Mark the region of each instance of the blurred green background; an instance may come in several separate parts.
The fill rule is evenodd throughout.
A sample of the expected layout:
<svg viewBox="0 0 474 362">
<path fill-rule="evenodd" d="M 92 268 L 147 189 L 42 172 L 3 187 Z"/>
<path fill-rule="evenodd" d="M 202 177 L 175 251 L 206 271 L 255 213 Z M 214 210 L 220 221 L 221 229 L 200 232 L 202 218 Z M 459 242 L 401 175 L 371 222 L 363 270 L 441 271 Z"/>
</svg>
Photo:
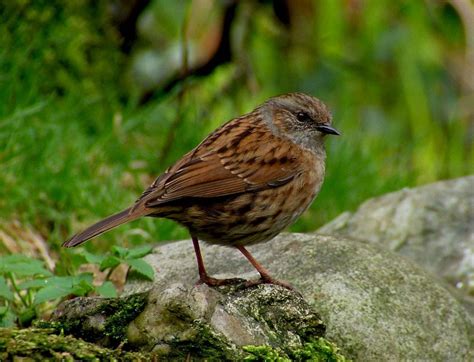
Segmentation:
<svg viewBox="0 0 474 362">
<path fill-rule="evenodd" d="M 54 255 L 66 237 L 104 216 L 126 208 L 157 175 L 223 122 L 249 111 L 268 97 L 291 91 L 307 92 L 324 100 L 332 109 L 335 125 L 344 135 L 328 142 L 327 176 L 321 194 L 308 212 L 290 230 L 310 232 L 345 210 L 352 210 L 368 198 L 402 188 L 473 173 L 474 53 L 474 8 L 469 0 L 444 1 L 340 0 L 251 1 L 211 0 L 179 1 L 108 0 L 48 1 L 19 0 L 0 3 L 0 240 L 0 253 L 17 252 L 18 246 L 35 238 L 45 240 Z M 99 252 L 114 244 L 127 246 L 188 237 L 186 230 L 169 221 L 145 219 L 117 229 L 87 244 Z"/>
</svg>

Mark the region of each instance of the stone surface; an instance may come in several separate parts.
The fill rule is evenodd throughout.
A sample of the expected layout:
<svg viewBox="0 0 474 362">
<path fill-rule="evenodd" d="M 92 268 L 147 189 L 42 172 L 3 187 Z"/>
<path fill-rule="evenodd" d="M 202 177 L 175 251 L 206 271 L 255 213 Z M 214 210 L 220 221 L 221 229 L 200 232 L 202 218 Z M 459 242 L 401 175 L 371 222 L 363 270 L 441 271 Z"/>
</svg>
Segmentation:
<svg viewBox="0 0 474 362">
<path fill-rule="evenodd" d="M 291 282 L 317 310 L 327 328 L 326 335 L 327 339 L 336 343 L 347 357 L 365 361 L 396 360 L 468 360 L 471 346 L 472 324 L 466 311 L 451 294 L 444 289 L 432 276 L 408 260 L 374 245 L 340 237 L 294 234 L 284 234 L 267 243 L 256 245 L 249 248 L 253 255 L 276 277 Z M 182 290 L 190 290 L 198 278 L 191 241 L 187 240 L 157 247 L 152 255 L 146 258 L 156 269 L 156 285 L 181 285 Z M 204 245 L 203 250 L 209 273 L 217 277 L 231 277 L 256 278 L 257 274 L 238 251 L 226 247 Z M 132 280 L 126 287 L 128 293 L 149 289 L 150 284 Z"/>
<path fill-rule="evenodd" d="M 474 314 L 474 175 L 452 180 L 439 182 L 411 189 L 405 189 L 366 201 L 353 213 L 346 212 L 328 224 L 319 229 L 318 233 L 342 235 L 370 242 L 385 247 L 409 258 L 446 281 L 462 293 L 466 305 Z"/>
<path fill-rule="evenodd" d="M 305 342 L 313 341 L 324 334 L 324 326 L 315 311 L 297 294 L 281 287 L 268 285 L 242 289 L 230 287 L 213 288 L 203 285 L 187 288 L 182 284 L 176 283 L 169 285 L 157 285 L 151 290 L 147 307 L 130 325 L 128 331 L 128 340 L 132 345 L 168 358 L 183 358 L 189 355 L 194 358 L 214 358 L 220 360 L 234 360 L 243 359 L 245 353 L 241 347 L 248 345 L 268 345 L 288 355 L 297 349 L 302 348 Z"/>
<path fill-rule="evenodd" d="M 249 288 L 242 283 L 216 288 L 210 288 L 205 285 L 186 287 L 182 284 L 156 283 L 149 292 L 134 294 L 124 298 L 79 298 L 63 302 L 52 316 L 53 326 L 64 333 L 108 347 L 116 347 L 120 345 L 126 348 L 152 354 L 154 359 L 176 360 L 199 359 L 222 360 L 241 360 L 252 355 L 246 348 L 253 346 L 254 355 L 271 354 L 289 359 L 304 353 L 316 358 L 320 347 L 324 355 L 330 353 L 335 360 L 344 360 L 337 353 L 337 349 L 322 338 L 325 328 L 315 310 L 305 301 L 299 293 L 275 285 L 261 285 Z"/>
<path fill-rule="evenodd" d="M 101 346 L 115 348 L 122 344 L 126 339 L 128 325 L 144 310 L 147 303 L 149 293 L 138 293 L 122 298 L 80 297 L 65 301 L 59 305 L 52 315 L 50 319 L 53 323 L 52 327 L 57 327 L 62 333 L 71 334 L 86 341 L 94 343 Z"/>
</svg>

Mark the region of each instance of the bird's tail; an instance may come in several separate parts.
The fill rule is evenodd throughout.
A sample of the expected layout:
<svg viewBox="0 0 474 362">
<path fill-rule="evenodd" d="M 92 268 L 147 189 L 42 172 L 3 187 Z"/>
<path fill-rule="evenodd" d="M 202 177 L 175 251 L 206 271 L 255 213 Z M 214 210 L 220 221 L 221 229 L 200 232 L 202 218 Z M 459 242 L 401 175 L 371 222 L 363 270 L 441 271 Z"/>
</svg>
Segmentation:
<svg viewBox="0 0 474 362">
<path fill-rule="evenodd" d="M 147 212 L 136 212 L 138 211 L 131 212 L 131 207 L 120 212 L 110 216 L 98 222 L 79 233 L 78 233 L 63 243 L 62 247 L 74 247 L 79 245 L 94 237 L 99 235 L 107 231 L 120 225 L 136 219 L 147 214 Z"/>
</svg>

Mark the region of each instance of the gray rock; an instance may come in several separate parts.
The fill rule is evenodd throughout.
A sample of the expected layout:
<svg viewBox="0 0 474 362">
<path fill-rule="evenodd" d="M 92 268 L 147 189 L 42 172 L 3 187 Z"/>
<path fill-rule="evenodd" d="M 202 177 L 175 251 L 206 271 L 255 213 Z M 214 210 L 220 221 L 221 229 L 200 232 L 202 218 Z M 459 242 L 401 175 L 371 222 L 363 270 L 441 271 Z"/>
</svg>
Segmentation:
<svg viewBox="0 0 474 362">
<path fill-rule="evenodd" d="M 344 361 L 337 353 L 337 349 L 322 338 L 325 328 L 316 312 L 298 293 L 276 285 L 261 285 L 249 288 L 241 282 L 234 285 L 216 288 L 201 285 L 188 288 L 181 283 L 156 285 L 148 292 L 136 294 L 121 298 L 78 298 L 63 302 L 52 316 L 53 326 L 63 333 L 70 334 L 106 347 L 116 347 L 123 344 L 128 349 L 139 350 L 150 355 L 150 359 L 181 360 L 197 359 L 212 360 L 241 360 L 252 355 L 247 348 L 256 348 L 257 355 L 272 355 L 287 358 L 294 358 L 302 353 L 315 358 L 330 355 L 336 360 Z"/>
<path fill-rule="evenodd" d="M 474 295 L 474 175 L 448 181 L 443 181 L 411 189 L 405 189 L 366 201 L 353 213 L 346 212 L 328 224 L 319 229 L 317 233 L 337 234 L 370 242 L 387 248 L 409 258 L 440 277 L 462 292 L 467 303 Z M 472 310 L 474 311 L 474 300 L 471 299 Z"/>
<path fill-rule="evenodd" d="M 249 345 L 267 345 L 272 347 L 283 355 L 292 355 L 292 351 L 302 348 L 305 342 L 313 341 L 322 336 L 325 328 L 316 312 L 296 293 L 278 286 L 262 285 L 254 288 L 222 287 L 213 289 L 205 285 L 188 288 L 179 283 L 156 286 L 151 290 L 147 307 L 128 327 L 128 342 L 133 346 L 157 353 L 159 357 L 173 358 L 183 358 L 189 356 L 195 358 L 213 358 L 217 360 L 241 360 L 246 354 L 241 347 Z"/>
<path fill-rule="evenodd" d="M 292 283 L 317 310 L 327 328 L 326 335 L 327 339 L 336 343 L 347 357 L 368 361 L 393 360 L 469 360 L 470 356 L 472 326 L 467 313 L 454 297 L 431 276 L 413 263 L 391 252 L 370 244 L 338 237 L 296 234 L 284 234 L 267 243 L 249 247 L 253 255 L 277 277 Z M 157 247 L 154 253 L 146 258 L 156 269 L 156 284 L 161 288 L 178 284 L 184 290 L 190 290 L 198 278 L 191 241 L 182 241 Z M 209 274 L 218 277 L 232 277 L 257 278 L 256 273 L 237 250 L 216 246 L 204 246 L 203 251 Z M 151 285 L 133 280 L 125 287 L 128 293 L 149 289 Z M 249 331 L 242 334 L 246 339 Z"/>
<path fill-rule="evenodd" d="M 53 313 L 50 319 L 53 323 L 51 327 L 58 329 L 61 334 L 71 334 L 77 337 L 104 347 L 117 347 L 126 340 L 128 325 L 144 310 L 147 303 L 149 293 L 138 293 L 122 298 L 81 297 L 65 301 L 59 305 Z"/>
</svg>

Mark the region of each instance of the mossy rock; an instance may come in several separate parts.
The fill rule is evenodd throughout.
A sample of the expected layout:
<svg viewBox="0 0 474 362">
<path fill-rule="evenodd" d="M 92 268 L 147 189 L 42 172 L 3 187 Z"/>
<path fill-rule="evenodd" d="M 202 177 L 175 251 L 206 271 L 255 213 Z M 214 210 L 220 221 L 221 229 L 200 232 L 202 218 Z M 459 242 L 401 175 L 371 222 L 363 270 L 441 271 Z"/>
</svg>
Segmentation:
<svg viewBox="0 0 474 362">
<path fill-rule="evenodd" d="M 65 302 L 60 305 L 54 313 L 52 317 L 52 323 L 45 323 L 45 324 L 65 333 L 70 334 L 105 347 L 115 347 L 126 343 L 126 331 L 129 323 L 135 319 L 145 308 L 147 301 L 147 293 L 141 293 L 122 298 L 103 298 L 97 297 L 77 298 Z"/>
<path fill-rule="evenodd" d="M 270 242 L 251 246 L 252 255 L 270 271 L 274 277 L 288 281 L 303 294 L 305 299 L 320 315 L 326 327 L 325 338 L 335 343 L 348 358 L 376 361 L 391 359 L 418 359 L 470 360 L 472 347 L 472 324 L 466 311 L 436 278 L 408 260 L 387 250 L 368 243 L 336 236 L 303 234 L 281 234 Z M 170 280 L 181 284 L 186 288 L 191 288 L 197 278 L 193 249 L 190 240 L 158 246 L 146 259 L 156 269 L 155 284 L 168 285 Z M 249 263 L 237 251 L 228 248 L 203 244 L 208 272 L 217 278 L 238 276 L 250 279 L 258 277 Z M 149 289 L 152 284 L 138 280 L 130 280 L 125 288 L 126 292 L 133 293 Z M 256 342 L 251 344 L 261 345 L 266 343 Z"/>
<path fill-rule="evenodd" d="M 254 362 L 259 361 L 270 361 L 281 362 L 302 361 L 327 362 L 343 362 L 350 361 L 339 352 L 339 348 L 334 344 L 328 341 L 325 338 L 321 337 L 313 341 L 306 343 L 300 348 L 292 350 L 287 354 L 283 354 L 277 350 L 269 346 L 244 346 L 244 350 L 250 354 L 243 359 L 246 361 L 250 361 Z"/>
<path fill-rule="evenodd" d="M 58 335 L 54 328 L 30 328 L 28 329 L 0 329 L 0 360 L 3 361 L 70 361 L 140 361 L 149 360 L 150 356 L 144 353 L 130 352 L 123 351 L 119 349 L 115 350 L 104 348 L 92 343 L 89 343 L 71 336 Z"/>
<path fill-rule="evenodd" d="M 194 360 L 273 360 L 287 360 L 344 361 L 337 348 L 323 338 L 325 327 L 315 310 L 297 292 L 273 285 L 263 285 L 247 288 L 244 283 L 225 287 L 213 288 L 203 285 L 187 288 L 180 284 L 170 284 L 157 284 L 148 292 L 121 298 L 78 298 L 64 302 L 53 315 L 52 321 L 45 325 L 54 326 L 56 331 L 62 331 L 107 347 L 120 347 L 129 350 L 142 351 L 159 359 L 186 360 L 190 358 Z"/>
</svg>

